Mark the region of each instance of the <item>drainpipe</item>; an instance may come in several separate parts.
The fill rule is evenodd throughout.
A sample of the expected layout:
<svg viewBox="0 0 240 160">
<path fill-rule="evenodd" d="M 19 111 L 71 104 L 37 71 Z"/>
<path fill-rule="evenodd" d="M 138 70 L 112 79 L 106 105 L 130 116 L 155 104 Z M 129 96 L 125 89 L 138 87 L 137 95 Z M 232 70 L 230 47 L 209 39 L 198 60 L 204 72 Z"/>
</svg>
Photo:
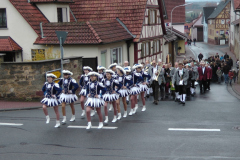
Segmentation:
<svg viewBox="0 0 240 160">
<path fill-rule="evenodd" d="M 44 38 L 44 35 L 42 26 L 42 22 L 40 22 L 40 28 L 41 34 L 41 38 Z"/>
<path fill-rule="evenodd" d="M 129 39 L 127 42 L 126 40 L 127 48 L 127 59 L 130 65 L 130 53 L 129 49 L 130 51 L 131 41 Z"/>
</svg>

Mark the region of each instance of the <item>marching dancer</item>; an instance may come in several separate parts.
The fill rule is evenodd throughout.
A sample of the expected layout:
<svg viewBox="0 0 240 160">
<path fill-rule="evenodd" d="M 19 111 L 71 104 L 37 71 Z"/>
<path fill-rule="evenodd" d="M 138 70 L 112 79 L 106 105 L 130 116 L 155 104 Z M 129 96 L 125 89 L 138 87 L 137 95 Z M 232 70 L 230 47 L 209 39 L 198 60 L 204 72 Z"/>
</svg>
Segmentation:
<svg viewBox="0 0 240 160">
<path fill-rule="evenodd" d="M 107 69 L 106 68 L 102 66 L 98 66 L 97 68 L 99 76 L 98 77 L 98 81 L 101 82 L 102 82 L 102 81 L 105 77 L 105 72 L 103 71 Z"/>
<path fill-rule="evenodd" d="M 123 84 L 122 85 L 122 88 L 119 90 L 120 96 L 121 97 L 115 102 L 117 103 L 118 117 L 117 119 L 120 120 L 121 118 L 120 102 L 120 98 L 121 98 L 122 98 L 122 100 L 124 107 L 124 114 L 123 116 L 124 118 L 127 117 L 127 107 L 126 98 L 130 93 L 130 89 L 129 91 L 130 85 L 131 87 L 133 83 L 130 77 L 126 76 L 126 71 L 120 66 L 115 67 L 117 68 L 118 78 L 119 83 Z M 128 70 L 128 68 L 125 69 Z"/>
<path fill-rule="evenodd" d="M 112 75 L 116 74 L 111 70 L 107 70 L 105 71 L 106 75 L 106 77 L 107 78 L 103 79 L 103 84 L 106 88 L 107 89 L 105 94 L 103 95 L 103 99 L 105 102 L 104 107 L 105 115 L 105 119 L 104 123 L 108 123 L 108 112 L 107 107 L 108 103 L 112 103 L 114 111 L 114 117 L 112 121 L 114 124 L 117 120 L 117 116 L 116 101 L 117 100 L 119 99 L 119 92 L 117 92 L 121 89 L 122 85 L 119 82 L 119 81 L 113 78 Z M 115 92 L 115 87 L 117 87 L 116 91 Z"/>
<path fill-rule="evenodd" d="M 80 99 L 80 103 L 82 110 L 81 118 L 85 118 L 84 102 L 86 98 L 87 95 L 86 88 L 87 83 L 91 80 L 90 79 L 88 75 L 88 73 L 92 71 L 92 68 L 88 66 L 84 66 L 83 68 L 84 74 L 82 75 L 81 76 L 79 83 L 81 87 L 81 92 L 78 94 L 81 95 Z"/>
<path fill-rule="evenodd" d="M 142 77 L 141 81 L 140 78 L 137 83 L 138 83 L 139 86 L 141 91 L 140 93 L 142 101 L 143 106 L 142 111 L 145 111 L 146 110 L 145 97 L 144 98 L 145 93 L 148 89 L 147 83 L 149 84 L 149 82 L 151 78 L 151 77 L 147 72 L 143 72 L 142 69 L 143 66 L 139 64 L 135 64 L 133 67 L 133 69 L 136 69 L 136 73 L 137 73 Z M 136 102 L 135 109 L 135 113 L 138 108 L 138 105 Z M 145 77 L 147 82 L 145 82 L 144 83 L 144 79 Z"/>
<path fill-rule="evenodd" d="M 109 69 L 113 71 L 114 73 L 112 76 L 113 79 L 117 79 L 118 78 L 117 75 L 118 77 L 117 72 L 117 68 L 116 70 L 117 63 L 114 63 L 110 65 L 109 68 Z M 109 111 L 112 111 L 113 107 L 112 103 L 110 101 L 109 106 L 110 104 Z M 106 77 L 105 76 L 105 78 L 106 78 Z"/>
<path fill-rule="evenodd" d="M 131 109 L 129 113 L 129 116 L 131 116 L 136 113 L 136 111 L 138 106 L 137 102 L 138 104 L 137 99 L 137 95 L 141 93 L 141 89 L 140 88 L 139 83 L 143 81 L 143 77 L 142 77 L 141 73 L 133 72 L 132 77 L 133 84 L 130 90 L 131 90 Z M 132 67 L 134 69 L 132 70 L 139 68 L 138 70 L 141 71 L 142 65 L 137 64 Z"/>
<path fill-rule="evenodd" d="M 106 90 L 102 83 L 98 81 L 97 82 L 97 78 L 101 75 L 96 72 L 91 72 L 87 75 L 90 76 L 91 81 L 89 82 L 88 83 L 86 87 L 87 93 L 87 100 L 85 104 L 86 108 L 86 112 L 88 123 L 88 124 L 86 129 L 90 129 L 92 125 L 91 122 L 91 117 L 90 112 L 95 108 L 99 117 L 99 124 L 98 129 L 101 129 L 103 126 L 103 120 L 101 111 L 101 107 L 104 105 L 104 101 L 101 99 L 100 95 L 102 95 L 104 94 Z"/>
<path fill-rule="evenodd" d="M 180 63 L 178 64 L 178 68 L 173 77 L 172 84 L 173 87 L 178 88 L 180 99 L 180 103 L 184 105 L 185 105 L 186 91 L 186 87 L 188 80 L 189 76 L 188 71 L 187 69 L 183 68 L 183 64 L 181 63 Z M 174 85 L 175 84 L 177 85 Z"/>
<path fill-rule="evenodd" d="M 78 100 L 78 98 L 75 93 L 76 91 L 79 87 L 75 79 L 74 79 L 70 77 L 74 74 L 73 73 L 67 70 L 63 70 L 63 78 L 57 83 L 61 86 L 63 86 L 62 94 L 60 96 L 60 101 L 62 104 L 62 111 L 63 117 L 62 124 L 65 124 L 66 122 L 66 110 L 65 108 L 67 103 L 69 103 L 72 111 L 72 116 L 70 120 L 70 122 L 76 121 L 75 120 L 75 113 L 74 102 Z"/>
<path fill-rule="evenodd" d="M 58 109 L 58 105 L 60 104 L 59 100 L 57 98 L 61 92 L 62 91 L 58 84 L 53 82 L 53 79 L 56 78 L 58 78 L 53 74 L 47 74 L 47 83 L 46 81 L 42 89 L 43 92 L 45 97 L 41 102 L 43 105 L 43 111 L 46 117 L 46 123 L 48 124 L 50 121 L 50 116 L 49 118 L 47 107 L 53 107 L 56 115 L 56 123 L 55 128 L 61 127 L 60 126 L 60 118 Z"/>
</svg>

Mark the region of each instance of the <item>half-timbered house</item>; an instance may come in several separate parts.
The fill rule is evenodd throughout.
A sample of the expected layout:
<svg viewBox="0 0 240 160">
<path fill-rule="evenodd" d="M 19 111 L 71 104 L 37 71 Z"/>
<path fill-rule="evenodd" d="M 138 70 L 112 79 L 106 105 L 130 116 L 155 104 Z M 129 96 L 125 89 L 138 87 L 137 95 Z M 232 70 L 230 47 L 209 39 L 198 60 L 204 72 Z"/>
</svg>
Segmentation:
<svg viewBox="0 0 240 160">
<path fill-rule="evenodd" d="M 231 0 L 225 0 L 219 4 L 213 12 L 208 18 L 208 43 L 219 45 L 224 44 L 228 44 L 229 38 L 229 34 L 230 16 L 230 12 Z"/>
<path fill-rule="evenodd" d="M 167 56 L 163 54 L 163 48 L 164 42 L 163 38 L 166 33 L 162 11 L 162 5 L 161 0 L 116 0 L 112 1 L 106 0 L 84 0 L 86 1 L 79 0 L 75 0 L 75 3 L 70 5 L 70 7 L 75 18 L 72 18 L 72 21 L 86 21 L 105 20 L 109 20 L 118 18 L 126 27 L 129 31 L 134 37 L 133 41 L 128 41 L 128 59 L 124 60 L 129 60 L 131 65 L 134 63 L 139 63 L 147 60 L 158 59 L 162 59 Z M 100 59 L 105 59 L 108 57 L 101 56 Z M 166 50 L 164 54 L 168 54 L 168 50 Z M 111 63 L 115 60 L 111 58 Z"/>
</svg>

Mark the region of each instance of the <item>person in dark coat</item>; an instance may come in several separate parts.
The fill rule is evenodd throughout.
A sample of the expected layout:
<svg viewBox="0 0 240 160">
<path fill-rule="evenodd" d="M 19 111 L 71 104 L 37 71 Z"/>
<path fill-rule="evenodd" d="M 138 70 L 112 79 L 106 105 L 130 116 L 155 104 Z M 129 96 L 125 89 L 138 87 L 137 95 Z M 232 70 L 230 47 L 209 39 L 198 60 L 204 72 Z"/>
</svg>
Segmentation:
<svg viewBox="0 0 240 160">
<path fill-rule="evenodd" d="M 196 38 L 193 39 L 194 45 L 195 47 L 196 39 Z"/>
<path fill-rule="evenodd" d="M 233 61 L 231 57 L 229 57 L 229 64 L 232 69 L 233 63 Z"/>
<path fill-rule="evenodd" d="M 224 63 L 223 70 L 224 76 L 225 84 L 228 84 L 229 79 L 228 75 L 230 68 L 226 63 Z"/>
<path fill-rule="evenodd" d="M 229 59 L 229 54 L 228 56 L 227 51 L 224 56 L 225 61 L 227 59 Z"/>
<path fill-rule="evenodd" d="M 200 63 L 203 58 L 204 57 L 202 53 L 201 52 L 198 56 L 199 61 Z"/>
<path fill-rule="evenodd" d="M 212 78 L 213 82 L 215 82 L 219 79 L 218 78 L 216 73 L 218 69 L 218 67 L 216 63 L 215 61 L 211 67 L 212 69 Z"/>
<path fill-rule="evenodd" d="M 191 67 L 192 66 L 186 65 L 186 69 L 188 70 L 189 75 L 188 82 L 186 88 L 186 92 L 187 98 L 190 98 L 191 94 L 191 89 L 190 91 L 191 85 L 191 80 L 193 76 L 192 70 Z"/>
</svg>

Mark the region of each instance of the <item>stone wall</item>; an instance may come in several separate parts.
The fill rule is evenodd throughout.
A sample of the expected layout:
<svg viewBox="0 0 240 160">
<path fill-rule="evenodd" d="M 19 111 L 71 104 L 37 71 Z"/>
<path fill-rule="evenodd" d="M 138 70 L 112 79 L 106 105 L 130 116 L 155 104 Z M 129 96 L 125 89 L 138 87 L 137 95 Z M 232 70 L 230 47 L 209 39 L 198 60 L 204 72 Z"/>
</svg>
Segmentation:
<svg viewBox="0 0 240 160">
<path fill-rule="evenodd" d="M 61 68 L 61 59 L 56 59 L 54 60 L 49 60 L 30 62 L 22 62 L 0 63 L 0 98 L 8 100 L 19 100 L 26 101 L 26 100 L 30 101 L 39 100 L 43 98 L 42 87 L 46 80 L 45 76 L 47 71 L 53 70 Z M 76 78 L 77 82 L 82 72 L 82 57 L 69 57 L 70 63 L 63 65 L 64 69 L 70 70 L 73 74 L 72 78 Z"/>
</svg>

